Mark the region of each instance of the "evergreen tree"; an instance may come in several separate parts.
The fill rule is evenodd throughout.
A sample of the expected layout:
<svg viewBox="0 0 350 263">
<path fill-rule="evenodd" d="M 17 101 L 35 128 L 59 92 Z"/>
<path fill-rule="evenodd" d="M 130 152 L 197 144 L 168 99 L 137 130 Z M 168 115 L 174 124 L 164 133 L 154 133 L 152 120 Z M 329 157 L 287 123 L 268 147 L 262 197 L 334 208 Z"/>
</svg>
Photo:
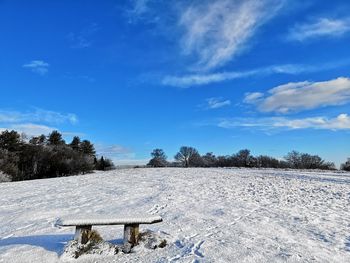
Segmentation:
<svg viewBox="0 0 350 263">
<path fill-rule="evenodd" d="M 35 145 L 39 145 L 39 137 L 34 137 L 36 136 L 32 137 L 29 141 L 29 144 Z"/>
<path fill-rule="evenodd" d="M 20 173 L 19 168 L 19 159 L 16 153 L 14 152 L 9 152 L 8 150 L 2 149 L 0 147 L 0 171 L 1 171 L 8 175 L 13 179 L 11 180 L 22 180 L 20 179 L 19 178 Z"/>
<path fill-rule="evenodd" d="M 48 140 L 48 144 L 51 145 L 57 146 L 62 145 L 66 144 L 65 143 L 65 142 L 62 137 L 61 133 L 59 133 L 56 129 L 54 132 L 53 130 L 51 134 L 49 134 Z"/>
<path fill-rule="evenodd" d="M 47 141 L 47 139 L 45 135 L 43 134 L 41 135 L 40 135 L 38 139 L 39 145 L 44 145 Z"/>
<path fill-rule="evenodd" d="M 12 131 L 4 130 L 0 135 L 0 148 L 5 149 L 12 152 L 14 151 L 18 151 L 21 145 L 21 137 L 19 133 L 13 130 Z"/>
<path fill-rule="evenodd" d="M 102 156 L 100 160 L 100 164 L 101 170 L 105 170 L 106 166 L 106 163 L 103 156 Z"/>
<path fill-rule="evenodd" d="M 106 170 L 110 170 L 114 168 L 114 166 L 113 162 L 109 159 L 107 159 L 102 156 L 98 161 L 95 157 L 95 168 L 96 170 L 100 170 L 104 171 Z"/>
<path fill-rule="evenodd" d="M 78 151 L 80 150 L 80 146 L 81 142 L 80 138 L 78 136 L 74 136 L 74 138 L 73 138 L 71 143 L 69 145 L 73 150 Z"/>
<path fill-rule="evenodd" d="M 44 135 L 39 135 L 41 136 L 36 136 L 32 137 L 29 141 L 29 144 L 36 145 L 44 145 L 46 142 L 46 136 Z"/>
<path fill-rule="evenodd" d="M 95 151 L 94 146 L 91 142 L 87 140 L 83 140 L 80 145 L 80 149 L 82 153 L 90 156 L 95 156 Z"/>
<path fill-rule="evenodd" d="M 112 169 L 114 165 L 111 160 L 102 157 L 99 161 L 94 157 L 95 151 L 93 144 L 86 140 L 81 143 L 78 137 L 74 138 L 70 145 L 66 145 L 59 132 L 53 131 L 49 136 L 46 144 L 46 136 L 42 135 L 38 137 L 31 138 L 29 142 L 21 141 L 20 136 L 16 131 L 5 131 L 0 134 L 0 171 L 10 176 L 13 181 L 36 179 L 70 175 L 89 172 L 96 168 L 97 164 L 101 164 L 101 168 L 104 170 Z M 81 150 L 76 151 L 78 145 L 82 145 Z"/>
</svg>

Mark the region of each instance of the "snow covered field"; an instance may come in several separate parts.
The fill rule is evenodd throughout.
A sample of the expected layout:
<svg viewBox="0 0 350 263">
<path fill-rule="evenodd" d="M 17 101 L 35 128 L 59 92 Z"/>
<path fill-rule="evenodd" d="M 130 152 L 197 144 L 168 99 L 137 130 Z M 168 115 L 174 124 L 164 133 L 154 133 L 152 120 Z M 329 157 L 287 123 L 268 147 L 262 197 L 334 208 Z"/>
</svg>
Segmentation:
<svg viewBox="0 0 350 263">
<path fill-rule="evenodd" d="M 221 169 L 187 169 L 167 168 L 165 169 L 129 169 L 71 177 L 0 184 L 0 262 L 61 262 L 60 257 L 65 243 L 71 239 L 75 228 L 54 228 L 52 224 L 56 217 L 87 214 L 106 215 L 121 215 L 140 214 L 161 215 L 165 222 L 152 225 L 141 225 L 141 230 L 148 229 L 159 231 L 167 240 L 169 245 L 164 249 L 150 250 L 138 246 L 132 254 L 120 253 L 112 257 L 84 256 L 72 262 L 350 262 L 350 173 L 285 171 L 279 170 Z M 113 240 L 118 243 L 122 237 L 122 226 L 105 226 L 96 228 L 106 240 Z"/>
</svg>

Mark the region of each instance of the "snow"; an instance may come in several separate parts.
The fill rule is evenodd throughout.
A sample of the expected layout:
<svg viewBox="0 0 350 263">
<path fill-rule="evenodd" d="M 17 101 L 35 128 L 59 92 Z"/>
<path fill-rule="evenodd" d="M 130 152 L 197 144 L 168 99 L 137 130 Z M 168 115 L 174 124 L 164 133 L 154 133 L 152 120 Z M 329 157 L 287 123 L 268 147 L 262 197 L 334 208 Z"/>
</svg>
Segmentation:
<svg viewBox="0 0 350 263">
<path fill-rule="evenodd" d="M 58 227 L 61 226 L 75 226 L 80 225 L 78 226 L 91 225 L 111 225 L 115 224 L 118 225 L 123 224 L 121 225 L 128 224 L 151 224 L 161 222 L 162 218 L 159 216 L 123 216 L 125 217 L 111 216 L 107 218 L 102 216 L 97 217 L 94 215 L 85 215 L 84 217 L 78 216 L 81 218 L 58 218 L 54 225 Z"/>
<path fill-rule="evenodd" d="M 62 262 L 68 260 L 61 256 L 65 244 L 73 238 L 74 227 L 55 228 L 54 223 L 57 218 L 74 218 L 86 214 L 109 218 L 118 215 L 138 215 L 161 216 L 164 222 L 151 225 L 140 225 L 140 231 L 150 230 L 160 234 L 166 239 L 168 244 L 165 248 L 147 249 L 142 246 L 135 247 L 133 253 L 107 256 L 95 255 L 84 255 L 71 261 L 84 263 L 93 262 L 350 262 L 350 174 L 346 173 L 318 171 L 314 172 L 265 169 L 199 169 L 163 168 L 161 169 L 127 169 L 70 177 L 9 183 L 0 183 L 0 262 Z M 95 228 L 105 240 L 120 244 L 123 236 L 123 226 L 96 226 Z"/>
</svg>

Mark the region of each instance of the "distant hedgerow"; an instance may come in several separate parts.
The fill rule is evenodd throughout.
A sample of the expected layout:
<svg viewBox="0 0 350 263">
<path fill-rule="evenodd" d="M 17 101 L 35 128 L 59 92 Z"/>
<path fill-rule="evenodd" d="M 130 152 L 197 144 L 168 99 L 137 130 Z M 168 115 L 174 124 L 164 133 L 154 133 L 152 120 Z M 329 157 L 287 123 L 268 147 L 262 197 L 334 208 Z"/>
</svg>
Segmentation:
<svg viewBox="0 0 350 263">
<path fill-rule="evenodd" d="M 147 165 L 150 167 L 236 167 L 259 168 L 282 168 L 305 169 L 311 169 L 334 170 L 336 166 L 331 162 L 327 162 L 317 155 L 312 155 L 295 151 L 289 153 L 281 160 L 265 155 L 253 156 L 249 149 L 243 149 L 232 155 L 220 156 L 216 156 L 211 152 L 201 155 L 199 154 L 198 150 L 192 147 L 182 146 L 177 154 L 174 156 L 175 162 L 167 162 L 165 152 L 161 149 L 154 149 L 151 154 L 152 158 Z M 347 163 L 343 165 L 343 170 L 350 169 L 350 158 Z"/>
</svg>

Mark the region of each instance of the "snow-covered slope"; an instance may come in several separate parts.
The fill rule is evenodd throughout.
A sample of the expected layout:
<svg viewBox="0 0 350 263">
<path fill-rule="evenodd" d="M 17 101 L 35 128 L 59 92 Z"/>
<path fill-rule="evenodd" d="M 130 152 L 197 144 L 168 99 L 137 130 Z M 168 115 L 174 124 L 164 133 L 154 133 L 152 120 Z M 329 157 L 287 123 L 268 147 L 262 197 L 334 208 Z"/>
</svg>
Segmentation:
<svg viewBox="0 0 350 263">
<path fill-rule="evenodd" d="M 165 249 L 148 250 L 138 246 L 134 253 L 126 255 L 121 253 L 112 257 L 83 256 L 73 262 L 350 262 L 350 174 L 326 172 L 307 172 L 272 170 L 226 169 L 167 169 L 129 169 L 71 177 L 0 184 L 0 262 L 60 262 L 59 257 L 65 243 L 72 238 L 74 228 L 54 228 L 53 223 L 57 217 L 79 217 L 84 214 L 106 216 L 138 214 L 161 215 L 164 221 L 153 225 L 141 225 L 141 229 L 149 229 L 160 232 L 168 241 L 168 245 Z M 101 226 L 96 228 L 106 240 L 113 240 L 118 243 L 122 237 L 122 226 Z"/>
</svg>

